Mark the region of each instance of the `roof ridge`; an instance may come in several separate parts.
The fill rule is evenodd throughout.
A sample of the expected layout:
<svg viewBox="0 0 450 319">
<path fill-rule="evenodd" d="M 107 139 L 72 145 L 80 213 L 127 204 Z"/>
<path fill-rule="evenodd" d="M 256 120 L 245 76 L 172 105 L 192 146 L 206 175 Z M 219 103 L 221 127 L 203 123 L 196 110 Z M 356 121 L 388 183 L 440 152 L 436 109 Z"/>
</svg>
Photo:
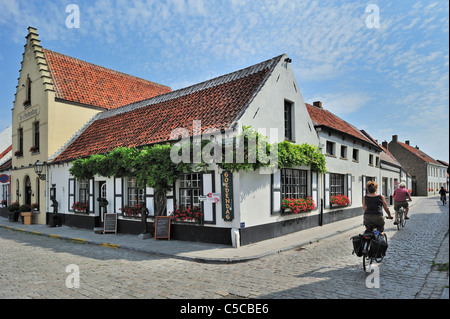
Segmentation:
<svg viewBox="0 0 450 319">
<path fill-rule="evenodd" d="M 124 76 L 133 78 L 140 81 L 146 82 L 150 84 L 165 88 L 170 88 L 171 87 L 158 83 L 139 77 L 126 73 L 102 66 L 83 60 L 64 54 L 55 51 L 42 47 L 42 50 L 45 52 L 43 53 L 48 52 L 59 55 L 63 57 L 71 59 L 85 63 L 97 68 L 105 70 L 109 72 L 114 73 L 118 75 L 124 75 Z"/>
<path fill-rule="evenodd" d="M 120 114 L 126 113 L 140 108 L 145 107 L 181 97 L 213 87 L 237 80 L 261 71 L 267 68 L 272 68 L 284 54 L 278 56 L 248 67 L 223 75 L 192 85 L 147 99 L 102 112 L 98 120 L 103 119 Z"/>
</svg>

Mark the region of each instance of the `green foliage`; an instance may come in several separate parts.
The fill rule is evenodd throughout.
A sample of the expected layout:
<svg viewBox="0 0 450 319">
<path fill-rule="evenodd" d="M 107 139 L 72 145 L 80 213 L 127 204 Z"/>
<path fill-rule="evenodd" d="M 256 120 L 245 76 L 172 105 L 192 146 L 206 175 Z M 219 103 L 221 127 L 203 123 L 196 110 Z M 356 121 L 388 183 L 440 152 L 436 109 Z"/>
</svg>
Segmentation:
<svg viewBox="0 0 450 319">
<path fill-rule="evenodd" d="M 278 162 L 279 168 L 290 168 L 296 166 L 311 166 L 311 170 L 322 173 L 326 173 L 326 162 L 325 157 L 316 146 L 310 145 L 305 143 L 301 145 L 293 144 L 287 141 L 285 141 L 278 144 Z"/>
<path fill-rule="evenodd" d="M 226 153 L 222 158 L 222 163 L 219 165 L 225 170 L 236 172 L 243 171 L 247 172 L 252 170 L 256 170 L 262 167 L 267 167 L 272 164 L 267 156 L 270 152 L 271 145 L 267 141 L 267 137 L 257 132 L 251 127 L 244 127 L 242 132 L 237 137 L 233 139 L 232 157 L 233 161 L 230 163 L 228 158 L 226 158 Z"/>
<path fill-rule="evenodd" d="M 199 156 L 193 152 L 195 148 L 192 142 L 182 147 L 187 147 L 190 155 L 188 163 L 183 162 L 175 163 L 171 160 L 171 151 L 174 146 L 170 144 L 147 146 L 140 149 L 123 147 L 115 149 L 107 154 L 98 154 L 75 160 L 69 171 L 76 179 L 89 179 L 96 175 L 107 177 L 128 177 L 135 178 L 140 186 L 146 186 L 154 188 L 160 191 L 170 191 L 174 182 L 179 178 L 180 174 L 202 169 L 206 171 L 208 164 L 204 160 L 203 156 Z M 227 149 L 222 154 L 221 168 L 234 172 L 256 170 L 262 167 L 267 167 L 276 164 L 278 158 L 278 168 L 288 168 L 296 166 L 310 166 L 313 171 L 324 173 L 326 172 L 324 155 L 314 146 L 306 144 L 296 145 L 286 141 L 271 145 L 267 142 L 267 138 L 250 127 L 243 127 L 242 133 L 235 138 L 231 149 Z M 201 150 L 208 146 L 207 150 L 212 151 L 213 147 L 208 144 L 213 142 L 202 140 L 201 145 Z M 194 156 L 203 160 L 199 163 L 192 164 Z M 229 163 L 230 154 L 226 155 L 227 151 L 232 152 L 232 163 Z M 275 159 L 268 157 L 275 154 Z M 176 151 L 182 152 L 181 148 Z"/>
</svg>

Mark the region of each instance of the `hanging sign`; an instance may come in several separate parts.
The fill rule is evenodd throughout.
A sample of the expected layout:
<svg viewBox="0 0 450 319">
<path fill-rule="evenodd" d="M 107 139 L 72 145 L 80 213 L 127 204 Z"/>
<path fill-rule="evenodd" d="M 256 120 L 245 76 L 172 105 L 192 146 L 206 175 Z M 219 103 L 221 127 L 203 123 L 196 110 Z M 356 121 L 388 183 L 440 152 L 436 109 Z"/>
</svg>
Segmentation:
<svg viewBox="0 0 450 319">
<path fill-rule="evenodd" d="M 220 201 L 221 194 L 215 193 L 210 193 L 208 194 L 203 196 L 199 196 L 199 200 L 202 202 L 209 202 L 217 204 L 221 202 Z"/>
<path fill-rule="evenodd" d="M 230 222 L 234 219 L 233 190 L 233 181 L 232 172 L 226 171 L 221 173 L 221 177 L 222 211 L 222 216 L 224 220 Z"/>
</svg>

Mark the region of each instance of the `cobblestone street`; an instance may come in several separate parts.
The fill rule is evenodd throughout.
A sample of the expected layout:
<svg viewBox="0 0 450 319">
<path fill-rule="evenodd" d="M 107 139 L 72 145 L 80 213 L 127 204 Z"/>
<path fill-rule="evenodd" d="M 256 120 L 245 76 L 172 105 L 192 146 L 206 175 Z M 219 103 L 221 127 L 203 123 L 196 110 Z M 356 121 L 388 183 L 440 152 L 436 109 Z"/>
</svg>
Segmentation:
<svg viewBox="0 0 450 319">
<path fill-rule="evenodd" d="M 447 271 L 432 270 L 433 264 L 448 263 L 448 206 L 439 205 L 436 197 L 423 200 L 411 209 L 411 217 L 404 229 L 397 231 L 389 219 L 385 225 L 389 241 L 388 255 L 379 266 L 379 288 L 367 288 L 366 281 L 372 274 L 363 273 L 361 258 L 352 255 L 351 238 L 361 230 L 348 231 L 321 241 L 293 250 L 247 262 L 227 265 L 198 263 L 179 259 L 160 257 L 125 249 L 114 249 L 85 244 L 81 244 L 0 228 L 0 298 L 163 298 L 216 299 L 233 297 L 238 298 L 265 298 L 288 299 L 317 298 L 322 299 L 347 298 L 405 299 L 422 298 L 439 299 L 447 280 Z M 66 280 L 71 273 L 65 271 L 68 265 L 78 265 L 80 273 L 80 288 L 66 288 Z"/>
</svg>

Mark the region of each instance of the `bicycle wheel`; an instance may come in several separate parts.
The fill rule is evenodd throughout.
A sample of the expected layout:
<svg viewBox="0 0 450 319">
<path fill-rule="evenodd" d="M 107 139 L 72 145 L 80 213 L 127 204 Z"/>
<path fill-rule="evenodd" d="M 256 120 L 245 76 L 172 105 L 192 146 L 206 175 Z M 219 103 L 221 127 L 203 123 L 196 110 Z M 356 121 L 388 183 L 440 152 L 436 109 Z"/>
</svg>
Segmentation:
<svg viewBox="0 0 450 319">
<path fill-rule="evenodd" d="M 366 273 L 367 266 L 369 266 L 370 262 L 370 257 L 368 256 L 369 242 L 367 241 L 365 241 L 363 245 L 363 268 Z"/>
<path fill-rule="evenodd" d="M 397 213 L 397 221 L 396 219 L 397 224 L 396 227 L 397 225 L 397 230 L 400 230 L 401 226 L 401 216 L 403 215 L 403 211 L 400 209 Z"/>
<path fill-rule="evenodd" d="M 406 221 L 405 216 L 404 218 L 404 213 L 402 213 L 401 220 L 401 226 L 404 227 L 405 227 Z"/>
</svg>

